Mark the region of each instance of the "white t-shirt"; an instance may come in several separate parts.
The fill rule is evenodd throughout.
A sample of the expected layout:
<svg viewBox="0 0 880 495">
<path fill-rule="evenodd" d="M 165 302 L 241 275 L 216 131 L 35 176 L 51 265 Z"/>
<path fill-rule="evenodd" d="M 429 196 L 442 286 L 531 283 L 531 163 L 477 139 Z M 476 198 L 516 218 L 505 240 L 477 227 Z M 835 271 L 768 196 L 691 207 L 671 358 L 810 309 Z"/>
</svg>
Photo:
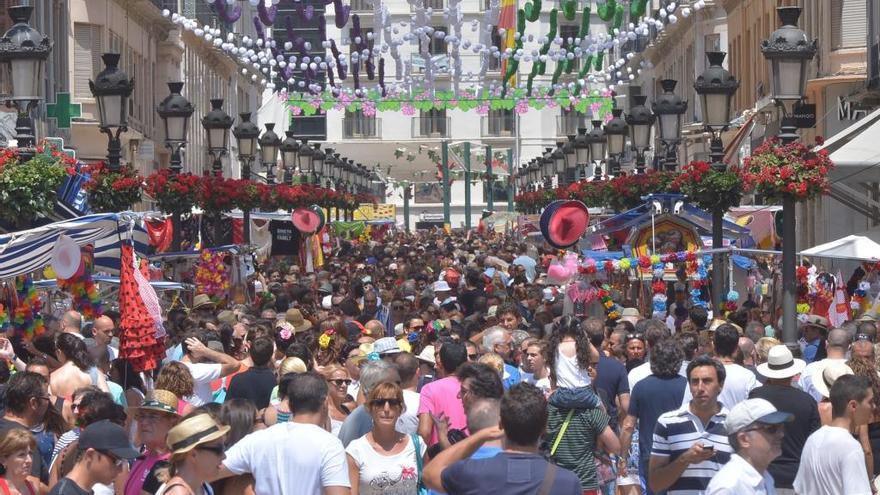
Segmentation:
<svg viewBox="0 0 880 495">
<path fill-rule="evenodd" d="M 753 372 L 737 364 L 724 364 L 726 376 L 722 390 L 717 399 L 723 406 L 729 409 L 748 398 L 750 391 L 760 385 Z M 683 399 L 683 404 L 689 404 L 692 398 L 690 387 L 685 387 L 685 393 Z"/>
<path fill-rule="evenodd" d="M 761 475 L 754 467 L 737 454 L 732 454 L 730 459 L 716 474 L 710 482 L 704 495 L 776 495 L 775 484 L 772 475 L 766 471 Z"/>
<path fill-rule="evenodd" d="M 809 436 L 803 448 L 799 468 L 792 487 L 800 495 L 823 495 L 827 494 L 870 495 L 871 490 L 864 462 L 864 455 L 860 443 L 845 429 L 833 426 L 823 426 Z"/>
<path fill-rule="evenodd" d="M 400 453 L 390 456 L 382 455 L 372 447 L 365 436 L 359 438 L 351 442 L 346 449 L 346 453 L 353 458 L 359 469 L 360 475 L 358 493 L 365 495 L 412 495 L 418 492 L 418 469 L 415 450 L 411 435 L 407 435 L 406 439 L 407 445 Z M 419 455 L 423 457 L 427 448 L 424 442 L 419 442 L 420 450 Z"/>
<path fill-rule="evenodd" d="M 631 392 L 637 383 L 643 379 L 646 378 L 652 374 L 649 360 L 646 360 L 645 362 L 637 366 L 628 372 L 628 378 L 629 388 Z"/>
<path fill-rule="evenodd" d="M 324 487 L 334 486 L 349 487 L 348 467 L 344 449 L 340 440 L 329 432 L 313 424 L 285 422 L 249 434 L 226 451 L 226 458 L 222 463 L 234 474 L 251 473 L 255 479 L 255 492 L 262 494 L 289 495 L 321 495 Z"/>
<path fill-rule="evenodd" d="M 556 355 L 556 369 L 557 385 L 562 388 L 574 388 L 587 386 L 591 384 L 591 379 L 587 370 L 581 369 L 577 361 L 577 355 L 571 357 L 567 356 L 558 348 Z"/>
<path fill-rule="evenodd" d="M 418 409 L 421 395 L 417 392 L 409 390 L 403 390 L 403 397 L 405 406 L 405 410 L 401 415 L 396 423 L 395 428 L 398 432 L 406 434 L 416 434 L 419 422 L 418 415 Z"/>
<path fill-rule="evenodd" d="M 195 408 L 205 404 L 213 402 L 213 393 L 211 387 L 211 382 L 221 377 L 221 372 L 222 368 L 220 364 L 212 363 L 194 363 L 182 362 L 189 370 L 192 375 L 194 385 L 193 390 L 193 394 L 188 400 Z"/>
</svg>

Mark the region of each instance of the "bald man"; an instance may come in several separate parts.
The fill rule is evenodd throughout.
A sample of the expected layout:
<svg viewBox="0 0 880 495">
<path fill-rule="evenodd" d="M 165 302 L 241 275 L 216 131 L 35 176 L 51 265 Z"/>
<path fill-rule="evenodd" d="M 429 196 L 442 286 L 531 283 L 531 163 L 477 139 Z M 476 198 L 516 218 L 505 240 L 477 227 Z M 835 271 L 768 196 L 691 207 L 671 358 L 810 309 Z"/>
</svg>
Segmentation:
<svg viewBox="0 0 880 495">
<path fill-rule="evenodd" d="M 72 334 L 83 340 L 84 338 L 81 332 L 82 326 L 82 317 L 78 311 L 70 310 L 64 314 L 61 320 L 61 331 Z"/>
<path fill-rule="evenodd" d="M 118 350 L 110 346 L 111 341 L 114 334 L 115 326 L 113 320 L 106 316 L 101 316 L 94 321 L 93 326 L 93 336 L 97 346 L 106 346 L 108 350 L 110 361 L 115 360 L 118 356 Z"/>
</svg>

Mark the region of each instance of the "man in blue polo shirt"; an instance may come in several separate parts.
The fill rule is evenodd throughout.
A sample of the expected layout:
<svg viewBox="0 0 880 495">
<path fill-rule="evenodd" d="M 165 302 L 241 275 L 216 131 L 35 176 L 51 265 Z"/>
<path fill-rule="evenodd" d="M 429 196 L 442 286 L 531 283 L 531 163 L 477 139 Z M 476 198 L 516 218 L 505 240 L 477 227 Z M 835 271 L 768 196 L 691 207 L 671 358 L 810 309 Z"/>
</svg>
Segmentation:
<svg viewBox="0 0 880 495">
<path fill-rule="evenodd" d="M 649 482 L 651 490 L 655 492 L 665 491 L 669 495 L 680 495 L 700 493 L 706 490 L 711 479 L 730 458 L 732 453 L 724 424 L 727 416 L 727 409 L 717 401 L 725 380 L 725 370 L 722 364 L 707 356 L 700 356 L 692 361 L 687 368 L 688 382 L 692 398 L 688 404 L 678 409 L 662 414 L 658 419 L 655 427 L 649 469 Z"/>
</svg>

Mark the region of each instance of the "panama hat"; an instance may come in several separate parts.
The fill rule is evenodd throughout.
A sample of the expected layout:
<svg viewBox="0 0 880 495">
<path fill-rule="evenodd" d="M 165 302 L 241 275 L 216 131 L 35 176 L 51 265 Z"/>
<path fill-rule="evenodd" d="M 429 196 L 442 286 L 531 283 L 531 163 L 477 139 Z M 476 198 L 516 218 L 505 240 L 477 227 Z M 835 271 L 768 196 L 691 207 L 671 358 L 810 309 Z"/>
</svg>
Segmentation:
<svg viewBox="0 0 880 495">
<path fill-rule="evenodd" d="M 823 397 L 830 397 L 830 388 L 839 377 L 846 375 L 854 375 L 853 371 L 849 366 L 842 362 L 831 361 L 833 362 L 825 362 L 823 366 L 818 366 L 812 373 L 811 378 L 813 385 L 817 391 L 821 393 Z"/>
<path fill-rule="evenodd" d="M 564 249 L 576 244 L 586 231 L 589 224 L 589 213 L 585 204 L 577 200 L 562 200 L 551 203 L 543 212 L 540 221 L 541 231 L 548 244 L 557 249 Z"/>
<path fill-rule="evenodd" d="M 167 440 L 167 445 L 173 454 L 178 454 L 187 453 L 199 445 L 207 443 L 222 437 L 226 435 L 230 428 L 229 426 L 220 426 L 209 414 L 197 414 L 182 421 L 168 431 Z"/>
<path fill-rule="evenodd" d="M 434 345 L 426 345 L 420 353 L 416 356 L 418 360 L 425 362 L 433 366 L 436 362 L 434 354 Z"/>
<path fill-rule="evenodd" d="M 830 329 L 829 328 L 829 322 L 827 318 L 817 315 L 811 314 L 806 317 L 802 324 L 802 327 L 806 327 L 811 326 L 826 330 Z"/>
<path fill-rule="evenodd" d="M 50 263 L 58 279 L 68 279 L 74 276 L 79 269 L 82 261 L 82 256 L 80 248 L 76 242 L 71 238 L 63 234 L 58 237 L 52 249 L 52 255 Z"/>
<path fill-rule="evenodd" d="M 296 208 L 292 214 L 292 221 L 295 227 L 301 232 L 306 234 L 310 234 L 317 231 L 321 222 L 317 213 L 310 209 L 306 208 Z"/>
<path fill-rule="evenodd" d="M 167 390 L 157 389 L 150 392 L 141 406 L 136 408 L 136 411 L 142 411 L 147 410 L 152 411 L 156 411 L 176 416 L 180 416 L 177 410 L 179 399 L 174 393 Z"/>
<path fill-rule="evenodd" d="M 193 298 L 192 310 L 195 310 L 209 307 L 214 308 L 215 304 L 207 294 L 198 294 Z"/>
<path fill-rule="evenodd" d="M 806 365 L 803 360 L 794 358 L 789 348 L 784 345 L 775 345 L 769 349 L 767 362 L 757 366 L 758 373 L 767 378 L 776 379 L 790 378 L 801 373 Z"/>
<path fill-rule="evenodd" d="M 312 328 L 312 323 L 304 318 L 301 311 L 295 308 L 291 308 L 286 311 L 284 319 L 293 326 L 293 333 L 300 333 Z"/>
</svg>

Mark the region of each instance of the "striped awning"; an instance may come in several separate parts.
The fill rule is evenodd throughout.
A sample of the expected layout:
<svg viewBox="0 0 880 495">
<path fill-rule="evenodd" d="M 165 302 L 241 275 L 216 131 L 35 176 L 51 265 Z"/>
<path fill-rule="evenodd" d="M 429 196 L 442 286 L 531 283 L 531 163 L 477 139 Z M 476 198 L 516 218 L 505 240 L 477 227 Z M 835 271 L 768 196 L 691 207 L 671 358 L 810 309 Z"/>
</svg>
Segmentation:
<svg viewBox="0 0 880 495">
<path fill-rule="evenodd" d="M 33 272 L 49 265 L 55 243 L 60 235 L 64 234 L 73 239 L 78 245 L 83 246 L 90 244 L 94 246 L 95 272 L 118 274 L 120 267 L 120 243 L 133 238 L 135 251 L 141 256 L 146 256 L 148 248 L 148 237 L 137 213 L 127 213 L 95 214 L 50 224 L 33 229 L 0 236 L 0 280 Z"/>
</svg>

